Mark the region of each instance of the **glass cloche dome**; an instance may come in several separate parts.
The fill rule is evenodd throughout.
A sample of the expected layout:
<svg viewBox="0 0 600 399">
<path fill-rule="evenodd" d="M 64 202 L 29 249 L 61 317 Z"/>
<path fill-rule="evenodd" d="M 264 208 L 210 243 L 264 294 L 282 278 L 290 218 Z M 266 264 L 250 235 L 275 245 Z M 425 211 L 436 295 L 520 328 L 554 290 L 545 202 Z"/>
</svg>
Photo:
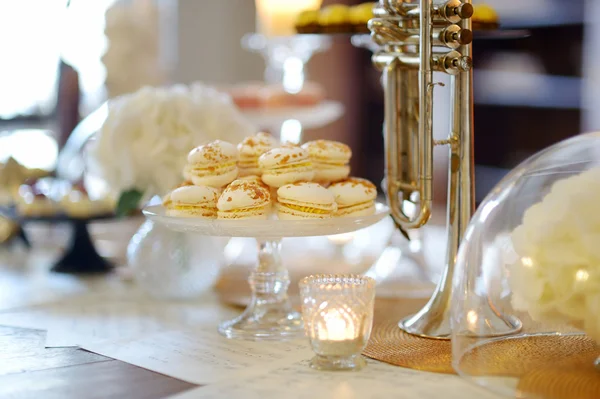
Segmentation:
<svg viewBox="0 0 600 399">
<path fill-rule="evenodd" d="M 480 206 L 469 225 L 459 252 L 453 286 L 452 335 L 453 365 L 459 374 L 477 384 L 508 397 L 545 399 L 600 398 L 600 226 L 600 132 L 582 135 L 559 143 L 533 156 L 519 166 L 497 185 Z"/>
</svg>

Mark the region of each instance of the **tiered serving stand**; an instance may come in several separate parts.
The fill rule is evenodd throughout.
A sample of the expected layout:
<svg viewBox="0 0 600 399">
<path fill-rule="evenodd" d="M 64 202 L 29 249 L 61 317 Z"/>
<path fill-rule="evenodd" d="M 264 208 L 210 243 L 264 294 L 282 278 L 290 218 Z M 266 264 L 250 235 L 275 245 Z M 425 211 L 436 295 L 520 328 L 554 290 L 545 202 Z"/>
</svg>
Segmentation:
<svg viewBox="0 0 600 399">
<path fill-rule="evenodd" d="M 296 93 L 301 89 L 306 79 L 305 66 L 315 53 L 327 51 L 331 46 L 332 38 L 322 35 L 301 35 L 281 37 L 268 37 L 258 33 L 251 33 L 244 36 L 241 41 L 242 47 L 248 51 L 262 55 L 266 65 L 264 76 L 265 82 L 281 84 L 288 93 Z M 298 139 L 293 141 L 299 141 L 302 129 L 312 129 L 324 127 L 340 118 L 344 112 L 344 106 L 339 102 L 327 100 L 312 106 L 301 107 L 269 108 L 253 110 L 242 110 L 243 115 L 261 129 L 265 129 L 273 133 L 280 132 L 284 126 L 285 122 L 291 120 L 296 121 L 299 126 Z M 288 137 L 282 132 L 282 141 L 288 141 Z"/>
<path fill-rule="evenodd" d="M 324 236 L 353 232 L 377 223 L 389 214 L 387 206 L 377 203 L 375 215 L 355 217 L 341 217 L 325 219 L 283 220 L 274 219 L 264 220 L 231 220 L 187 218 L 167 216 L 162 206 L 149 206 L 143 210 L 144 215 L 151 220 L 175 231 L 194 233 L 207 236 L 234 237 L 251 237 L 256 239 L 259 253 L 257 266 L 250 274 L 248 281 L 252 292 L 252 300 L 244 312 L 237 318 L 220 324 L 218 329 L 221 334 L 229 338 L 253 340 L 282 340 L 300 337 L 304 334 L 302 319 L 299 313 L 294 310 L 287 295 L 287 290 L 290 282 L 288 273 L 281 260 L 281 239 L 287 237 L 301 237 Z M 327 266 L 323 265 L 324 272 Z"/>
</svg>

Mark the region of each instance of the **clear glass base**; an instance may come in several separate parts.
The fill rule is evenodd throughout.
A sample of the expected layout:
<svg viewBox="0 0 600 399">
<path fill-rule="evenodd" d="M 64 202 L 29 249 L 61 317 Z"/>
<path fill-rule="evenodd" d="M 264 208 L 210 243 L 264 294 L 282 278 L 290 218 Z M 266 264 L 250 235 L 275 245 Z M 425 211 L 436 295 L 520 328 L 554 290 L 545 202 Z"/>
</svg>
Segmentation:
<svg viewBox="0 0 600 399">
<path fill-rule="evenodd" d="M 290 282 L 288 271 L 284 269 L 281 259 L 281 239 L 266 239 L 258 240 L 259 258 L 257 267 L 250 275 L 248 280 L 252 293 L 252 302 L 239 317 L 221 324 L 218 329 L 221 334 L 228 338 L 252 340 L 284 340 L 298 338 L 304 336 L 304 330 L 301 315 L 294 310 L 287 295 L 287 290 Z"/>
<path fill-rule="evenodd" d="M 243 314 L 232 320 L 220 324 L 218 330 L 221 334 L 228 338 L 252 340 L 281 340 L 299 338 L 304 336 L 304 330 L 301 315 L 293 310 L 290 303 L 264 304 L 258 305 L 254 300 L 243 313 Z"/>
<path fill-rule="evenodd" d="M 358 371 L 367 366 L 367 364 L 364 358 L 359 354 L 346 356 L 325 356 L 317 355 L 311 359 L 310 366 L 312 369 L 331 371 Z"/>
</svg>

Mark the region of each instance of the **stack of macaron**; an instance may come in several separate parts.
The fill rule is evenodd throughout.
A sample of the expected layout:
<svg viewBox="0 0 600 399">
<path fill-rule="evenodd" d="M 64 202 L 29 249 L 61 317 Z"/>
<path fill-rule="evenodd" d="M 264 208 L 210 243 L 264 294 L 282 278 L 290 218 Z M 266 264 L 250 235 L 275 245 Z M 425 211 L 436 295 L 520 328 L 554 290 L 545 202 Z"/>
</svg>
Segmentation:
<svg viewBox="0 0 600 399">
<path fill-rule="evenodd" d="M 305 143 L 302 148 L 306 150 L 313 164 L 315 172 L 314 177 L 314 181 L 319 183 L 325 185 L 344 180 L 349 176 L 350 170 L 349 164 L 352 154 L 350 147 L 343 143 L 327 140 L 317 140 Z"/>
<path fill-rule="evenodd" d="M 373 10 L 377 4 L 376 2 L 366 2 L 361 4 L 350 6 L 342 4 L 331 4 L 319 10 L 307 10 L 300 13 L 297 17 L 295 24 L 296 31 L 299 33 L 313 34 L 318 33 L 326 34 L 343 33 L 369 33 L 367 22 L 375 16 Z"/>
<path fill-rule="evenodd" d="M 163 205 L 170 216 L 217 219 L 267 219 L 273 215 L 281 219 L 319 219 L 350 216 L 366 216 L 374 213 L 377 190 L 372 183 L 364 179 L 349 177 L 352 152 L 346 144 L 328 140 L 317 140 L 308 142 L 301 146 L 287 143 L 281 144 L 273 137 L 266 133 L 259 133 L 245 139 L 236 146 L 228 142 L 217 140 L 195 148 L 188 154 L 187 163 L 183 171 L 184 182 L 163 198 Z"/>
<path fill-rule="evenodd" d="M 278 147 L 278 141 L 272 136 L 268 134 L 260 132 L 254 136 L 247 137 L 237 146 L 239 157 L 238 162 L 239 176 L 260 175 L 260 169 L 258 161 L 259 157 L 266 152 L 274 148 Z"/>
</svg>

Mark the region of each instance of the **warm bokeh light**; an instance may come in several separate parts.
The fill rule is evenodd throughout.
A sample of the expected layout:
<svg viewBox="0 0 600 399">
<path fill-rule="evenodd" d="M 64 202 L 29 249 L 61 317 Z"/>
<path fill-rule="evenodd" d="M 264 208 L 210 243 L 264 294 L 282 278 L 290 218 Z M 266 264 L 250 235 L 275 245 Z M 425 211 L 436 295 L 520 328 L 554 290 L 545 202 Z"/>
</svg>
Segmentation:
<svg viewBox="0 0 600 399">
<path fill-rule="evenodd" d="M 322 0 L 255 0 L 257 15 L 257 32 L 261 33 L 267 36 L 287 36 L 295 34 L 295 21 L 298 14 L 303 11 L 320 8 Z"/>
</svg>

